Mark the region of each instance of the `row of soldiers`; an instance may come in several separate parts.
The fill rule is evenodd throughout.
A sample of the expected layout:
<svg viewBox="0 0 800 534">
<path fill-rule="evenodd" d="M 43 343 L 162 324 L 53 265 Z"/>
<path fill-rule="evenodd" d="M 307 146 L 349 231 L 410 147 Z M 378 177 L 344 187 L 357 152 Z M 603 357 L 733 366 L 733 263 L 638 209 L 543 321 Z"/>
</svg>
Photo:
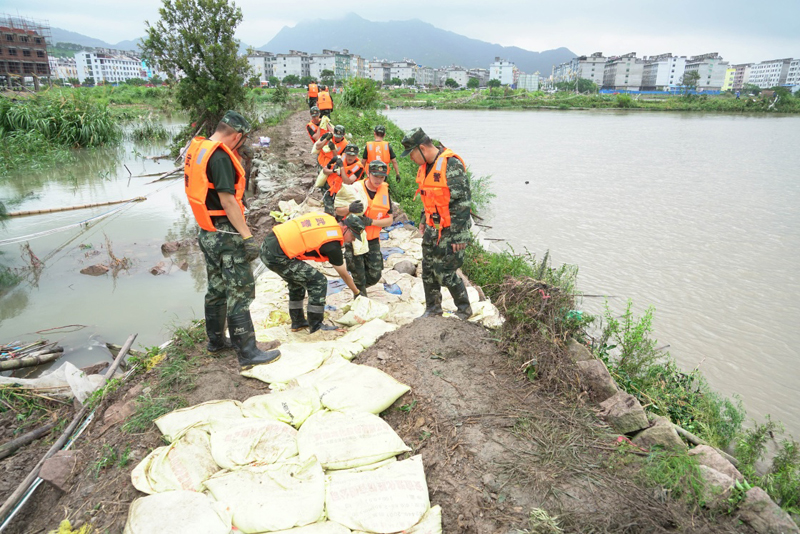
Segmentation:
<svg viewBox="0 0 800 534">
<path fill-rule="evenodd" d="M 229 110 L 208 139 L 197 137 L 190 143 L 185 162 L 186 193 L 200 229 L 198 239 L 206 263 L 208 287 L 205 299 L 205 318 L 209 353 L 235 348 L 241 369 L 277 361 L 280 350 L 261 351 L 257 345 L 249 307 L 255 296 L 255 283 L 249 262 L 259 257 L 265 265 L 288 283 L 288 308 L 292 332 L 308 329 L 309 333 L 336 328 L 323 323 L 328 284 L 325 276 L 305 261 L 329 262 L 356 298 L 367 293 L 367 288 L 379 282 L 384 265 L 380 245 L 380 231 L 394 223 L 392 200 L 386 180 L 391 162 L 397 183 L 402 180 L 394 151 L 385 139 L 385 127 L 375 126 L 374 140 L 366 144 L 360 160 L 357 146 L 346 141 L 344 125 L 331 126 L 330 119 L 312 105 L 310 121 L 306 127 L 320 171 L 317 183 L 323 194 L 324 213 L 307 213 L 271 228 L 261 245 L 256 244 L 244 218 L 245 175 L 239 154 L 251 130 L 249 122 L 239 113 Z M 427 305 L 423 317 L 443 315 L 441 286 L 448 287 L 457 308 L 456 315 L 463 320 L 473 315 L 464 282 L 458 275 L 469 239 L 471 191 L 464 161 L 451 150 L 434 144 L 421 128 L 416 128 L 403 137 L 401 158 L 408 156 L 419 167 L 416 180 L 423 205 L 419 227 L 423 241 L 422 278 Z M 230 338 L 225 337 L 226 319 Z"/>
</svg>

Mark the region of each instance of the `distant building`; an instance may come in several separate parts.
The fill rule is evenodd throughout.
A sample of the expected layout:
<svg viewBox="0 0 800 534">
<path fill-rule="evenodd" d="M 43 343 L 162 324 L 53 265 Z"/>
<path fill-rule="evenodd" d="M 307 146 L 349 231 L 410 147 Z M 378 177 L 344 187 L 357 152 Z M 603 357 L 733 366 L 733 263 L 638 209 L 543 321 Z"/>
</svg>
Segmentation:
<svg viewBox="0 0 800 534">
<path fill-rule="evenodd" d="M 517 89 L 524 89 L 528 91 L 538 91 L 540 86 L 540 76 L 538 72 L 533 74 L 528 74 L 520 73 L 518 78 Z"/>
<path fill-rule="evenodd" d="M 793 59 L 790 64 L 785 85 L 793 88 L 793 91 L 797 91 L 800 86 L 800 59 Z"/>
<path fill-rule="evenodd" d="M 288 54 L 276 54 L 273 69 L 273 75 L 282 81 L 286 76 L 293 75 L 302 78 L 306 76 L 310 76 L 310 68 L 311 58 L 309 54 L 301 51 L 290 50 Z"/>
<path fill-rule="evenodd" d="M 457 66 L 450 66 L 445 69 L 445 81 L 448 79 L 453 79 L 457 83 L 459 87 L 466 87 L 469 80 L 469 78 L 467 70 L 461 67 Z"/>
<path fill-rule="evenodd" d="M 56 58 L 51 56 L 48 58 L 51 75 L 54 79 L 65 80 L 72 78 L 78 79 L 76 60 L 73 58 Z"/>
<path fill-rule="evenodd" d="M 363 57 L 355 54 L 350 57 L 350 71 L 352 76 L 358 78 L 368 78 L 368 64 Z"/>
<path fill-rule="evenodd" d="M 336 52 L 329 50 L 323 50 L 322 53 L 310 55 L 309 71 L 311 77 L 319 81 L 322 76 L 322 71 L 327 70 L 331 71 L 335 78 L 336 68 Z"/>
<path fill-rule="evenodd" d="M 650 91 L 667 91 L 678 86 L 684 74 L 686 63 L 686 56 L 679 57 L 674 56 L 670 53 L 666 53 L 648 58 L 645 58 L 645 62 L 642 73 L 641 90 Z"/>
<path fill-rule="evenodd" d="M 385 60 L 379 60 L 376 58 L 369 62 L 369 78 L 375 81 L 388 84 L 391 79 L 391 63 Z"/>
<path fill-rule="evenodd" d="M 46 24 L 23 18 L 3 15 L 0 19 L 0 86 L 22 85 L 27 78 L 38 89 L 41 79 L 49 79 L 51 75 L 47 49 L 47 41 L 50 37 L 50 27 Z"/>
<path fill-rule="evenodd" d="M 425 87 L 429 87 L 434 85 L 435 76 L 434 73 L 434 69 L 430 67 L 422 67 L 418 66 L 415 77 L 415 82 L 417 86 Z"/>
<path fill-rule="evenodd" d="M 268 81 L 270 77 L 274 76 L 274 67 L 276 60 L 276 56 L 268 52 L 258 51 L 254 51 L 254 53 L 247 56 L 247 60 L 253 72 L 254 76 L 258 77 L 261 82 Z"/>
<path fill-rule="evenodd" d="M 736 70 L 734 67 L 728 67 L 726 70 L 725 77 L 721 91 L 729 91 L 733 89 L 734 82 Z"/>
<path fill-rule="evenodd" d="M 499 57 L 495 57 L 495 61 L 489 65 L 489 75 L 490 79 L 496 79 L 500 81 L 501 85 L 506 85 L 510 86 L 515 85 L 517 81 L 518 71 L 516 65 L 509 61 L 503 60 Z"/>
<path fill-rule="evenodd" d="M 742 89 L 744 85 L 750 83 L 749 81 L 751 64 L 743 64 L 733 65 L 734 70 L 735 69 L 733 86 L 733 90 L 738 91 Z"/>
<path fill-rule="evenodd" d="M 604 67 L 607 60 L 601 52 L 596 52 L 588 56 L 578 56 L 570 61 L 553 67 L 552 78 L 553 82 L 557 83 L 574 81 L 581 78 L 590 80 L 599 86 L 603 85 Z"/>
<path fill-rule="evenodd" d="M 609 90 L 622 91 L 627 90 L 636 91 L 640 90 L 642 83 L 643 72 L 645 64 L 644 60 L 637 58 L 635 51 L 622 56 L 612 57 L 608 59 L 604 66 L 604 73 L 602 87 Z"/>
<path fill-rule="evenodd" d="M 719 54 L 715 52 L 692 57 L 686 62 L 685 75 L 691 72 L 698 72 L 699 76 L 696 88 L 699 91 L 703 90 L 720 91 L 724 82 L 727 69 L 729 65 L 728 61 L 723 61 Z"/>
<path fill-rule="evenodd" d="M 793 60 L 790 58 L 784 58 L 760 62 L 752 65 L 750 69 L 749 83 L 756 85 L 762 89 L 786 85 L 790 67 Z"/>
<path fill-rule="evenodd" d="M 479 87 L 486 87 L 490 78 L 490 73 L 489 69 L 477 68 L 468 69 L 467 73 L 469 78 L 477 78 L 479 83 Z"/>
<path fill-rule="evenodd" d="M 405 59 L 402 61 L 391 62 L 390 71 L 390 79 L 398 78 L 404 82 L 409 78 L 416 79 L 417 64 L 413 60 Z"/>
<path fill-rule="evenodd" d="M 92 78 L 95 84 L 105 83 L 114 84 L 123 83 L 131 79 L 147 80 L 146 70 L 142 68 L 141 58 L 133 56 L 131 52 L 97 48 L 94 52 L 83 51 L 75 53 L 76 66 L 79 82 L 84 83 L 87 78 Z"/>
</svg>

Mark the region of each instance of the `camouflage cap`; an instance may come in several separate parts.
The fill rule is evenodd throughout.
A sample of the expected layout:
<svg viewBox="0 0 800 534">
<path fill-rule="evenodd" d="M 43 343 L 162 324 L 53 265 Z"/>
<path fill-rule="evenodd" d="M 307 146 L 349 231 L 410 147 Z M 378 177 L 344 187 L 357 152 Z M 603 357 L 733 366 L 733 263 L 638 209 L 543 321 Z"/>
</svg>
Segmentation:
<svg viewBox="0 0 800 534">
<path fill-rule="evenodd" d="M 406 133 L 405 137 L 402 139 L 401 143 L 405 149 L 401 156 L 402 157 L 408 156 L 412 150 L 418 147 L 419 145 L 429 141 L 429 138 L 421 128 L 416 128 Z"/>
<path fill-rule="evenodd" d="M 339 137 L 343 137 L 345 134 L 345 127 L 342 125 L 336 125 L 334 128 L 333 132 L 335 136 Z"/>
<path fill-rule="evenodd" d="M 320 114 L 320 109 L 315 105 L 310 108 L 310 114 L 312 117 L 321 115 Z"/>
<path fill-rule="evenodd" d="M 221 121 L 240 133 L 247 133 L 250 131 L 251 127 L 250 123 L 240 114 L 233 110 L 228 110 Z"/>
<path fill-rule="evenodd" d="M 357 215 L 350 214 L 342 221 L 344 225 L 348 227 L 352 231 L 354 235 L 357 240 L 361 241 L 361 234 L 366 227 L 361 217 Z"/>
<path fill-rule="evenodd" d="M 381 125 L 376 125 L 374 128 L 374 132 L 377 134 L 381 135 L 385 135 L 386 131 L 386 130 L 385 126 Z"/>
<path fill-rule="evenodd" d="M 354 144 L 351 143 L 346 146 L 344 150 L 344 154 L 356 155 L 357 157 L 358 153 L 358 146 Z"/>
<path fill-rule="evenodd" d="M 388 167 L 386 163 L 380 160 L 375 160 L 369 163 L 369 174 L 373 175 L 385 177 L 388 175 Z"/>
</svg>

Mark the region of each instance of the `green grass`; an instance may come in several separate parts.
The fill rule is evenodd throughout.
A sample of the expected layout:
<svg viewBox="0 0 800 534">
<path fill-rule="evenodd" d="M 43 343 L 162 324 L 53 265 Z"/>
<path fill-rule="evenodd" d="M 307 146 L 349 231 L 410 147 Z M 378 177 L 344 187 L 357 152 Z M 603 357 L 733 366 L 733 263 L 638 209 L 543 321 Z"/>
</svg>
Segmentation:
<svg viewBox="0 0 800 534">
<path fill-rule="evenodd" d="M 186 402 L 184 397 L 176 395 L 157 395 L 145 394 L 139 396 L 136 400 L 136 412 L 121 426 L 124 432 L 135 434 L 144 432 L 152 428 L 153 421 L 159 417 L 179 408 L 186 407 Z"/>
<path fill-rule="evenodd" d="M 162 142 L 170 139 L 171 135 L 161 122 L 153 119 L 149 116 L 135 124 L 128 135 L 132 140 L 143 142 Z"/>
<path fill-rule="evenodd" d="M 654 450 L 645 459 L 644 468 L 642 472 L 647 481 L 660 486 L 667 490 L 671 497 L 682 500 L 698 508 L 706 504 L 704 500 L 704 482 L 696 458 L 689 456 L 687 451 L 676 451 Z"/>
</svg>

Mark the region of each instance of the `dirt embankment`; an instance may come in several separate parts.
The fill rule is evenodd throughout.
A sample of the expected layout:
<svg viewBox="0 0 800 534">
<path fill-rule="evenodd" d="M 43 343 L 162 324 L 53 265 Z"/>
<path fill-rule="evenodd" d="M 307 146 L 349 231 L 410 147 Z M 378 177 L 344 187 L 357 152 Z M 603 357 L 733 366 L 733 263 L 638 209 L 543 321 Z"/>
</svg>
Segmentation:
<svg viewBox="0 0 800 534">
<path fill-rule="evenodd" d="M 512 361 L 497 349 L 496 332 L 453 318 L 420 319 L 385 336 L 354 361 L 381 369 L 413 389 L 382 414 L 413 451 L 423 457 L 432 504 L 442 505 L 444 533 L 584 532 L 635 533 L 681 532 L 750 532 L 727 515 L 712 520 L 639 481 L 639 456 L 618 452 L 615 435 L 577 400 L 563 398 L 528 380 Z M 92 522 L 99 532 L 121 533 L 130 503 L 141 494 L 131 486 L 130 471 L 151 450 L 164 442 L 152 423 L 137 433 L 122 429 L 132 415 L 124 410 L 143 407 L 142 398 L 155 398 L 166 404 L 191 405 L 214 399 L 243 399 L 268 392 L 266 384 L 239 376 L 232 352 L 213 359 L 204 352 L 204 337 L 201 331 L 178 342 L 185 360 L 176 374 L 176 362 L 168 360 L 124 385 L 99 406 L 96 418 L 73 448 L 80 452 L 62 491 L 46 483 L 39 488 L 8 529 L 7 533 L 45 533 L 67 517 L 74 525 Z M 279 196 L 305 194 L 314 175 L 304 129 L 306 113 L 299 113 L 266 133 L 274 140 L 270 151 L 284 162 L 302 168 L 304 189 Z M 31 466 L 47 447 L 42 443 L 1 462 L 3 478 L 0 497 L 5 499 Z M 252 211 L 260 214 L 278 201 L 271 197 L 266 206 Z M 127 417 L 113 423 L 113 413 Z"/>
</svg>

